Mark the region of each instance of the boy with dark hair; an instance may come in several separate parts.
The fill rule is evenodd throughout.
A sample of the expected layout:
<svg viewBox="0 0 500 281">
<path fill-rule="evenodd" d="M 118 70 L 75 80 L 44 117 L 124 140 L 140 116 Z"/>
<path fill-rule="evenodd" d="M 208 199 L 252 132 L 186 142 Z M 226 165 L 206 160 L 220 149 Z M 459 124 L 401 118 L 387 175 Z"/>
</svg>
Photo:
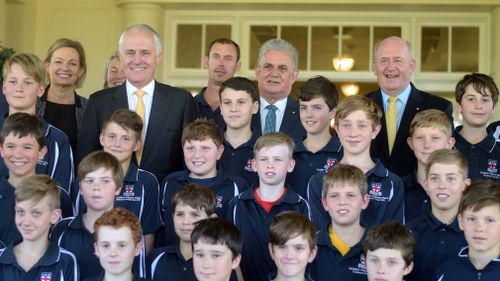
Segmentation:
<svg viewBox="0 0 500 281">
<path fill-rule="evenodd" d="M 5 248 L 0 251 L 0 280 L 18 281 L 29 280 L 79 281 L 79 271 L 77 261 L 73 254 L 49 242 L 48 236 L 51 226 L 59 220 L 61 214 L 59 188 L 55 182 L 46 175 L 32 175 L 22 179 L 15 190 L 15 224 L 22 237 L 21 241 L 12 242 Z"/>
<path fill-rule="evenodd" d="M 492 77 L 481 73 L 473 73 L 465 75 L 457 84 L 455 91 L 455 98 L 457 102 L 458 110 L 462 114 L 463 125 L 456 128 L 453 135 L 456 139 L 455 148 L 463 154 L 469 163 L 469 173 L 468 177 L 473 181 L 481 178 L 485 179 L 500 180 L 500 172 L 498 168 L 500 157 L 500 143 L 496 141 L 492 133 L 489 134 L 487 130 L 488 123 L 495 111 L 496 105 L 498 101 L 499 93 L 498 89 Z"/>
<path fill-rule="evenodd" d="M 368 275 L 368 281 L 384 280 L 391 281 L 402 281 L 404 276 L 411 272 L 413 265 L 413 254 L 415 250 L 415 241 L 412 235 L 406 227 L 396 222 L 387 222 L 374 227 L 368 231 L 363 247 L 364 248 L 366 267 Z"/>
<path fill-rule="evenodd" d="M 462 249 L 457 256 L 441 265 L 438 269 L 434 280 L 440 280 L 444 281 L 453 280 L 471 280 L 494 281 L 498 280 L 500 273 L 500 183 L 488 180 L 474 182 L 464 193 L 459 206 L 459 212 L 458 219 L 460 228 L 464 231 L 468 246 Z"/>
<path fill-rule="evenodd" d="M 224 120 L 226 125 L 223 129 L 224 141 L 224 151 L 219 161 L 219 166 L 225 171 L 232 174 L 239 175 L 251 185 L 258 182 L 258 176 L 251 166 L 251 160 L 253 157 L 253 147 L 258 136 L 258 132 L 252 131 L 251 125 L 252 117 L 258 112 L 259 107 L 257 91 L 251 80 L 243 77 L 232 77 L 222 83 L 220 90 L 220 101 L 221 99 L 220 111 Z"/>
<path fill-rule="evenodd" d="M 311 176 L 319 172 L 325 171 L 339 161 L 342 156 L 342 146 L 336 134 L 331 134 L 330 124 L 333 118 L 338 99 L 338 91 L 334 84 L 326 78 L 322 76 L 317 76 L 307 80 L 299 89 L 298 94 L 300 118 L 301 122 L 307 133 L 306 138 L 296 144 L 294 155 L 296 165 L 292 173 L 287 178 L 287 182 L 300 196 L 307 197 L 307 185 Z"/>
<path fill-rule="evenodd" d="M 191 183 L 195 183 L 207 186 L 213 191 L 217 199 L 216 210 L 217 216 L 222 216 L 226 213 L 228 202 L 246 188 L 247 184 L 240 178 L 225 172 L 221 169 L 217 169 L 217 162 L 220 158 L 224 149 L 222 134 L 220 128 L 212 121 L 198 119 L 193 122 L 184 128 L 181 139 L 184 154 L 184 158 L 187 170 L 172 173 L 167 176 L 162 184 L 163 195 L 162 204 L 162 214 L 165 225 L 165 241 L 167 246 L 177 241 L 173 226 L 171 200 L 175 193 L 185 185 Z"/>
</svg>

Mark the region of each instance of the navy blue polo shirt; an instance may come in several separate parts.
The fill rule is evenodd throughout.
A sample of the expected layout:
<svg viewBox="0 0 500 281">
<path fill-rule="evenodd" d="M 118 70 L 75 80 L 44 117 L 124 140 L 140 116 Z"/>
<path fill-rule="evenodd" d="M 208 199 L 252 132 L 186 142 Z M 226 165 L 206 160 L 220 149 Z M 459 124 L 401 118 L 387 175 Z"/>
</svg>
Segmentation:
<svg viewBox="0 0 500 281">
<path fill-rule="evenodd" d="M 493 134 L 493 135 L 497 141 L 500 140 L 500 121 L 496 121 L 496 122 L 491 123 L 487 128 L 488 133 Z"/>
<path fill-rule="evenodd" d="M 269 274 L 276 271 L 275 262 L 271 259 L 268 248 L 269 238 L 269 228 L 274 217 L 278 214 L 284 211 L 296 211 L 304 214 L 310 218 L 310 209 L 306 200 L 290 189 L 287 189 L 286 193 L 279 201 L 274 204 L 268 214 L 257 201 L 253 193 L 254 187 L 245 191 L 230 201 L 227 216 L 228 220 L 240 229 L 243 239 L 242 259 L 240 265 L 245 280 L 266 280 Z"/>
<path fill-rule="evenodd" d="M 463 126 L 459 126 L 454 131 L 453 135 L 456 140 L 455 147 L 459 152 L 461 152 L 468 161 L 469 173 L 469 178 L 473 181 L 480 179 L 489 179 L 499 181 L 500 179 L 500 142 L 497 142 L 492 134 L 488 134 L 482 141 L 476 144 L 471 144 L 464 138 L 459 133 Z"/>
<path fill-rule="evenodd" d="M 277 275 L 276 271 L 275 273 L 272 273 L 268 275 L 268 279 L 266 280 L 270 281 L 274 281 L 276 279 Z M 314 281 L 306 272 L 305 281 Z"/>
<path fill-rule="evenodd" d="M 87 278 L 82 281 L 104 281 L 105 275 L 105 274 L 103 271 L 100 276 Z M 134 275 L 131 281 L 150 281 L 150 279 L 142 278 L 135 276 Z"/>
<path fill-rule="evenodd" d="M 151 255 L 151 260 L 147 266 L 148 277 L 153 281 L 160 281 L 164 280 L 175 281 L 195 281 L 197 280 L 194 273 L 192 258 L 186 261 L 180 252 L 179 243 L 176 243 L 164 248 L 155 249 Z"/>
<path fill-rule="evenodd" d="M 328 232 L 328 227 L 319 231 L 317 235 L 317 243 L 318 249 L 316 257 L 309 267 L 310 275 L 313 280 L 329 280 L 334 277 L 336 280 L 367 281 L 367 276 L 365 257 L 363 251 L 363 242 L 365 238 L 366 231 L 360 241 L 350 248 L 344 257 L 332 244 Z"/>
<path fill-rule="evenodd" d="M 396 175 L 385 168 L 380 160 L 376 160 L 374 167 L 365 174 L 367 178 L 368 184 L 367 194 L 369 195 L 370 201 L 367 209 L 362 211 L 360 221 L 361 225 L 369 228 L 387 221 L 393 220 L 404 224 L 404 186 L 402 180 Z M 326 228 L 331 223 L 331 219 L 328 213 L 324 209 L 321 200 L 322 196 L 323 180 L 325 172 L 320 172 L 311 177 L 308 186 L 308 201 L 311 206 L 312 218 L 318 229 Z"/>
<path fill-rule="evenodd" d="M 412 281 L 429 280 L 433 277 L 433 273 L 438 266 L 444 262 L 456 256 L 462 248 L 467 245 L 463 232 L 460 229 L 456 217 L 451 224 L 447 225 L 438 220 L 432 213 L 429 208 L 423 215 L 409 222 L 407 226 L 412 233 L 416 241 L 416 249 L 414 255 L 414 266 L 412 272 L 407 276 L 407 280 Z"/>
<path fill-rule="evenodd" d="M 50 243 L 47 249 L 40 259 L 26 272 L 18 263 L 13 252 L 14 248 L 14 244 L 11 244 L 7 247 L 0 250 L 0 280 L 11 281 L 32 281 L 36 280 L 47 281 L 79 281 L 79 270 L 77 261 L 74 255 L 52 243 Z"/>
<path fill-rule="evenodd" d="M 218 167 L 222 168 L 225 172 L 242 177 L 251 187 L 254 184 L 258 184 L 259 180 L 258 175 L 251 165 L 251 161 L 254 157 L 253 152 L 253 148 L 255 143 L 259 136 L 256 132 L 253 132 L 251 137 L 246 143 L 242 144 L 236 148 L 232 147 L 232 145 L 224 139 L 223 146 L 224 144 L 224 149 L 223 153 L 221 157 L 218 161 Z"/>
<path fill-rule="evenodd" d="M 165 225 L 165 241 L 167 245 L 174 244 L 177 240 L 177 236 L 175 232 L 172 217 L 173 213 L 171 201 L 177 191 L 178 191 L 185 185 L 189 183 L 198 183 L 197 179 L 190 178 L 188 169 L 183 171 L 175 172 L 168 175 L 164 180 L 163 185 L 162 214 Z M 207 185 L 214 193 L 217 200 L 216 212 L 219 217 L 224 217 L 226 212 L 229 201 L 243 190 L 247 188 L 246 182 L 240 178 L 225 172 L 221 169 L 217 169 L 216 177 L 211 182 L 212 184 Z"/>
<path fill-rule="evenodd" d="M 500 279 L 500 257 L 492 260 L 481 270 L 477 270 L 471 262 L 468 253 L 468 248 L 465 248 L 460 251 L 458 255 L 439 266 L 433 280 L 448 281 L 464 280 L 497 281 Z"/>
<path fill-rule="evenodd" d="M 194 100 L 197 106 L 199 112 L 199 116 L 202 118 L 206 118 L 208 120 L 212 120 L 222 128 L 223 126 L 224 128 L 225 123 L 221 114 L 220 107 L 218 107 L 214 110 L 212 110 L 211 106 L 207 103 L 204 97 L 204 94 L 206 90 L 206 87 L 205 87 L 201 89 L 201 90 L 198 94 L 194 96 Z"/>
<path fill-rule="evenodd" d="M 402 178 L 403 183 L 405 187 L 404 200 L 404 216 L 406 223 L 418 217 L 423 214 L 426 209 L 430 208 L 430 199 L 423 187 L 419 184 L 417 177 L 417 170 L 409 174 Z"/>
<path fill-rule="evenodd" d="M 304 146 L 303 142 L 297 142 L 293 156 L 295 163 L 294 171 L 287 175 L 286 180 L 287 185 L 291 187 L 296 192 L 303 197 L 307 197 L 307 184 L 312 176 L 319 172 L 327 171 L 331 167 L 337 163 L 342 157 L 342 146 L 336 134 L 334 134 L 326 145 L 320 150 L 314 153 L 310 151 Z"/>
</svg>

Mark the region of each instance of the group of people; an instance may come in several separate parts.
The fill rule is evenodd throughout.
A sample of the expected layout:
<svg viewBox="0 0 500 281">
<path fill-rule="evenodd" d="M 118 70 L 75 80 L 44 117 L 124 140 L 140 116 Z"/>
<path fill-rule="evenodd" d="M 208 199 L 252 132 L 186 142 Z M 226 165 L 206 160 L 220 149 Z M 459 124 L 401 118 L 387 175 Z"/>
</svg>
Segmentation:
<svg viewBox="0 0 500 281">
<path fill-rule="evenodd" d="M 255 69 L 257 87 L 247 78 L 235 76 L 240 67 L 240 47 L 233 41 L 222 37 L 211 42 L 203 63 L 208 72 L 208 83 L 194 99 L 188 91 L 155 81 L 155 70 L 163 58 L 160 36 L 146 24 L 130 25 L 119 37 L 119 48 L 107 64 L 104 88 L 85 99 L 74 92 L 83 81 L 86 70 L 85 55 L 80 42 L 61 38 L 52 45 L 44 62 L 30 53 L 15 54 L 3 65 L 3 92 L 7 103 L 0 132 L 0 203 L 5 219 L 0 226 L 0 280 L 155 280 L 317 280 L 499 280 L 500 274 L 500 173 L 496 167 L 500 157 L 499 127 L 487 127 L 498 101 L 499 91 L 491 76 L 479 73 L 466 74 L 456 85 L 455 96 L 463 125 L 453 129 L 452 102 L 417 89 L 410 81 L 415 65 L 410 44 L 395 35 L 381 40 L 374 48 L 373 67 L 380 89 L 366 95 L 340 98 L 335 85 L 321 75 L 306 80 L 297 92 L 298 102 L 289 96 L 298 75 L 298 54 L 292 43 L 274 38 L 261 45 Z"/>
</svg>

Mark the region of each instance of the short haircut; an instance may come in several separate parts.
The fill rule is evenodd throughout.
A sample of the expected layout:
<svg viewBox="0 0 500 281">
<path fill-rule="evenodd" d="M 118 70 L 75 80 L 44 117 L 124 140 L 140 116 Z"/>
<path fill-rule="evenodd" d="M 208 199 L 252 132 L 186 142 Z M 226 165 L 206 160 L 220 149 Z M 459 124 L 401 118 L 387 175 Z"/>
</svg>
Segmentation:
<svg viewBox="0 0 500 281">
<path fill-rule="evenodd" d="M 81 43 L 77 41 L 66 38 L 61 38 L 57 40 L 49 47 L 47 55 L 44 62 L 49 64 L 55 51 L 59 49 L 64 47 L 71 48 L 77 51 L 79 58 L 80 67 L 83 69 L 82 75 L 77 79 L 76 83 L 76 87 L 79 88 L 83 85 L 85 78 L 87 70 L 86 57 L 84 49 Z"/>
<path fill-rule="evenodd" d="M 383 41 L 392 37 L 396 37 L 399 38 L 404 41 L 405 44 L 410 58 L 413 58 L 413 50 L 412 46 L 410 42 L 401 38 L 398 36 L 391 36 L 384 38 L 376 42 L 374 46 L 373 57 L 374 61 L 377 58 L 376 55 L 380 46 Z"/>
<path fill-rule="evenodd" d="M 294 141 L 290 137 L 285 134 L 281 132 L 272 132 L 259 137 L 256 142 L 253 149 L 254 153 L 254 157 L 257 157 L 257 153 L 264 148 L 268 148 L 280 145 L 285 145 L 288 150 L 288 155 L 289 159 L 293 159 Z"/>
<path fill-rule="evenodd" d="M 218 244 L 224 245 L 228 247 L 232 253 L 233 259 L 241 254 L 242 246 L 242 237 L 240 232 L 236 226 L 229 222 L 221 218 L 210 218 L 198 221 L 191 235 L 191 244 L 194 251 L 194 245 L 200 241 L 213 245 Z"/>
<path fill-rule="evenodd" d="M 28 136 L 32 136 L 38 144 L 40 149 L 45 146 L 45 133 L 42 122 L 36 115 L 32 115 L 27 113 L 18 112 L 10 115 L 5 119 L 3 126 L 0 132 L 0 143 L 3 144 L 7 136 L 11 134 L 16 137 L 20 138 Z"/>
<path fill-rule="evenodd" d="M 494 105 L 496 105 L 498 101 L 499 93 L 497 86 L 494 80 L 491 76 L 481 73 L 475 73 L 467 74 L 457 83 L 455 90 L 455 98 L 458 103 L 461 104 L 463 96 L 465 93 L 467 87 L 472 84 L 473 89 L 477 92 L 484 96 L 488 96 L 487 90 L 489 90 Z"/>
<path fill-rule="evenodd" d="M 108 60 L 105 66 L 104 73 L 104 81 L 103 88 L 108 88 L 109 86 L 107 80 L 108 82 L 107 76 L 109 67 L 111 63 L 114 59 L 116 59 L 120 60 L 119 53 L 116 51 L 112 53 L 112 54 Z"/>
<path fill-rule="evenodd" d="M 414 132 L 418 128 L 434 128 L 439 130 L 443 133 L 449 138 L 453 137 L 452 136 L 452 124 L 448 116 L 442 111 L 435 109 L 427 109 L 416 114 L 413 119 L 410 126 L 410 132 L 409 136 L 412 137 Z"/>
<path fill-rule="evenodd" d="M 239 76 L 235 76 L 237 77 L 232 77 L 228 79 L 222 83 L 219 92 L 219 96 L 221 99 L 221 95 L 223 91 L 227 88 L 234 89 L 232 90 L 239 91 L 243 91 L 247 93 L 248 93 L 252 100 L 252 102 L 254 102 L 258 101 L 258 97 L 257 90 L 252 81 L 247 78 Z"/>
<path fill-rule="evenodd" d="M 458 151 L 454 149 L 440 149 L 432 152 L 427 161 L 425 169 L 425 176 L 427 177 L 432 166 L 438 163 L 441 164 L 454 164 L 458 166 L 459 171 L 463 176 L 464 178 L 468 178 L 468 164 L 467 159 L 463 155 L 463 154 Z"/>
<path fill-rule="evenodd" d="M 19 53 L 12 56 L 6 60 L 3 66 L 3 78 L 5 79 L 8 74 L 11 70 L 12 66 L 15 64 L 19 65 L 26 74 L 31 77 L 37 82 L 41 84 L 46 85 L 48 81 L 47 80 L 47 76 L 44 64 L 36 55 L 29 53 Z"/>
<path fill-rule="evenodd" d="M 124 176 L 122 168 L 117 158 L 111 154 L 107 152 L 103 151 L 96 151 L 89 154 L 82 159 L 78 166 L 77 175 L 80 182 L 90 173 L 102 168 L 106 170 L 110 170 L 117 190 L 123 185 Z"/>
<path fill-rule="evenodd" d="M 363 245 L 365 256 L 368 251 L 375 251 L 382 248 L 387 249 L 391 249 L 400 251 L 401 255 L 407 266 L 409 266 L 413 261 L 416 241 L 410 231 L 403 225 L 394 221 L 390 221 L 378 225 L 369 230 Z"/>
<path fill-rule="evenodd" d="M 354 112 L 360 110 L 365 113 L 367 117 L 372 123 L 374 128 L 381 123 L 382 111 L 376 103 L 364 96 L 353 95 L 355 96 L 349 96 L 340 101 L 336 108 L 335 117 L 335 124 L 339 124 L 339 121 L 345 119 L 349 115 Z"/>
<path fill-rule="evenodd" d="M 156 48 L 156 53 L 157 55 L 161 53 L 162 51 L 162 45 L 161 40 L 159 35 L 150 25 L 144 24 L 133 24 L 135 25 L 128 26 L 122 33 L 119 38 L 118 45 L 119 43 L 119 50 L 122 51 L 123 43 L 128 31 L 135 29 L 150 33 L 153 37 Z"/>
<path fill-rule="evenodd" d="M 337 106 L 338 100 L 338 91 L 335 85 L 330 81 L 326 78 L 322 76 L 317 76 L 310 78 L 305 82 L 304 82 L 298 91 L 298 99 L 301 101 L 309 101 L 316 98 L 323 98 L 325 102 L 328 106 L 331 111 Z"/>
<path fill-rule="evenodd" d="M 485 207 L 492 206 L 496 206 L 500 208 L 500 183 L 492 180 L 479 180 L 472 183 L 463 193 L 459 206 L 458 212 L 462 215 L 465 210 L 471 209 L 474 213 L 478 211 Z"/>
<path fill-rule="evenodd" d="M 15 203 L 31 200 L 36 204 L 46 197 L 49 206 L 51 210 L 60 209 L 60 191 L 58 186 L 56 182 L 47 175 L 32 175 L 24 178 L 20 181 L 15 190 Z"/>
<path fill-rule="evenodd" d="M 323 180 L 322 198 L 326 198 L 329 189 L 335 186 L 342 185 L 347 185 L 354 186 L 358 188 L 362 196 L 365 196 L 367 193 L 367 179 L 362 170 L 355 166 L 343 164 L 338 164 L 334 166 L 324 175 Z"/>
<path fill-rule="evenodd" d="M 213 141 L 218 148 L 223 144 L 223 137 L 222 132 L 220 128 L 216 123 L 211 120 L 201 119 L 197 119 L 192 122 L 184 128 L 182 132 L 181 142 L 183 146 L 186 142 L 193 141 L 203 141 L 209 139 Z"/>
<path fill-rule="evenodd" d="M 140 244 L 142 237 L 142 228 L 139 220 L 135 214 L 124 208 L 118 207 L 107 211 L 100 216 L 94 223 L 94 231 L 93 235 L 96 242 L 98 241 L 99 233 L 100 228 L 107 226 L 116 229 L 120 228 L 125 227 L 129 228 L 132 234 L 132 239 L 135 245 Z"/>
<path fill-rule="evenodd" d="M 270 51 L 279 51 L 288 53 L 291 61 L 291 66 L 293 70 L 297 69 L 298 65 L 298 53 L 296 49 L 292 44 L 285 40 L 281 39 L 274 38 L 267 41 L 263 43 L 259 50 L 257 62 L 258 65 L 262 65 L 264 58 L 265 54 Z"/>
<path fill-rule="evenodd" d="M 107 127 L 110 123 L 114 123 L 126 130 L 129 130 L 133 132 L 137 140 L 140 140 L 141 138 L 143 127 L 143 122 L 141 117 L 134 111 L 127 109 L 118 109 L 110 114 L 105 120 L 102 127 L 103 132 Z"/>
<path fill-rule="evenodd" d="M 241 60 L 240 59 L 240 48 L 238 44 L 232 40 L 228 38 L 217 38 L 210 43 L 206 54 L 207 58 L 209 56 L 212 48 L 214 44 L 219 43 L 217 44 L 228 45 L 232 45 L 235 47 L 237 56 L 237 61 Z"/>
<path fill-rule="evenodd" d="M 317 239 L 316 231 L 316 227 L 314 223 L 309 220 L 304 214 L 294 211 L 285 211 L 280 213 L 274 217 L 269 229 L 270 243 L 273 245 L 281 246 L 288 242 L 289 240 L 299 236 L 303 236 L 307 241 L 311 250 L 315 247 Z"/>
<path fill-rule="evenodd" d="M 192 183 L 184 185 L 184 187 L 177 191 L 172 199 L 172 212 L 175 213 L 176 208 L 179 204 L 183 204 L 187 205 L 193 209 L 202 210 L 209 216 L 215 213 L 216 203 L 217 205 L 217 200 L 212 190 L 209 188 L 203 185 Z"/>
</svg>

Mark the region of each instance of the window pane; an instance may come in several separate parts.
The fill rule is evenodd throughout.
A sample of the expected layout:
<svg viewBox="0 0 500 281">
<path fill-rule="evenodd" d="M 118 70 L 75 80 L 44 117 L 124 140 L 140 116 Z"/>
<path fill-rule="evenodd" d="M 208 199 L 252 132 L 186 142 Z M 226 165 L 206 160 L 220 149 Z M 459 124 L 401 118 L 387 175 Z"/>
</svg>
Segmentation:
<svg viewBox="0 0 500 281">
<path fill-rule="evenodd" d="M 201 68 L 201 61 L 200 57 L 202 45 L 202 25 L 178 25 L 177 30 L 177 42 L 176 47 L 177 51 L 176 58 L 176 68 Z"/>
<path fill-rule="evenodd" d="M 308 32 L 307 27 L 301 26 L 282 26 L 281 33 L 281 38 L 291 43 L 297 50 L 299 55 L 298 68 L 303 70 L 307 70 L 307 40 Z"/>
<path fill-rule="evenodd" d="M 251 26 L 250 35 L 250 58 L 249 67 L 252 68 L 257 62 L 258 52 L 261 45 L 268 40 L 273 38 L 277 38 L 277 26 Z"/>
<path fill-rule="evenodd" d="M 211 42 L 216 39 L 221 38 L 227 38 L 231 39 L 231 26 L 229 25 L 206 25 L 205 47 L 205 54 Z"/>
<path fill-rule="evenodd" d="M 376 43 L 387 37 L 392 36 L 396 36 L 401 37 L 401 27 L 382 27 L 378 26 L 373 28 L 373 45 L 375 46 Z"/>
<path fill-rule="evenodd" d="M 479 28 L 475 27 L 452 27 L 452 56 L 451 71 L 458 72 L 471 72 L 478 71 L 479 49 Z"/>
<path fill-rule="evenodd" d="M 421 55 L 422 53 L 421 70 L 424 71 L 447 71 L 448 55 L 448 27 L 422 27 L 422 44 Z"/>
<path fill-rule="evenodd" d="M 333 70 L 332 59 L 338 55 L 338 38 L 339 28 L 335 26 L 327 27 L 318 26 L 312 27 L 311 58 L 311 70 Z"/>
<path fill-rule="evenodd" d="M 369 46 L 369 27 L 343 27 L 342 44 L 342 57 L 351 56 L 354 60 L 354 66 L 352 70 L 360 70 L 365 71 L 369 70 L 370 61 L 369 60 L 369 54 L 370 50 L 366 47 Z"/>
</svg>

